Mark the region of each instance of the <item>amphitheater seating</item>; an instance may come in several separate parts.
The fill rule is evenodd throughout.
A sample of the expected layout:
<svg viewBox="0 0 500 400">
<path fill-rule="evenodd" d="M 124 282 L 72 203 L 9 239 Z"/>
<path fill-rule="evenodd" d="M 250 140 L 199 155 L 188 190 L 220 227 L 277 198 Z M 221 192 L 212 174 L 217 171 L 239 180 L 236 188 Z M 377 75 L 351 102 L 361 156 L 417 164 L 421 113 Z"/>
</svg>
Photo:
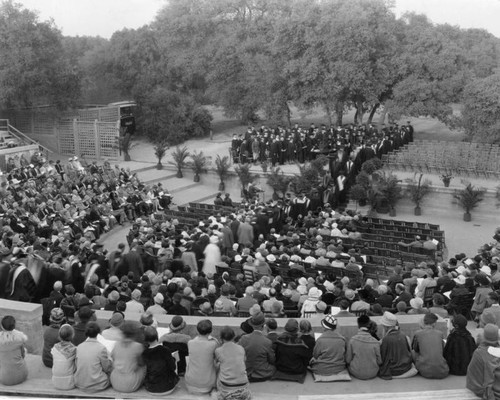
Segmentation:
<svg viewBox="0 0 500 400">
<path fill-rule="evenodd" d="M 359 249 L 366 258 L 366 263 L 363 264 L 363 271 L 365 278 L 370 278 L 379 282 L 387 278 L 392 271 L 392 267 L 398 265 L 415 265 L 423 261 L 434 261 L 440 256 L 445 245 L 444 232 L 440 230 L 438 225 L 432 224 L 393 220 L 380 218 L 366 218 L 358 224 L 357 228 L 362 234 L 362 239 L 353 239 L 342 237 L 322 236 L 322 242 L 326 245 L 341 240 L 345 246 Z M 176 218 L 182 226 L 194 227 L 198 225 L 200 218 L 206 218 L 220 211 L 224 213 L 237 212 L 238 207 L 215 206 L 210 204 L 197 203 L 191 202 L 187 207 L 178 207 L 178 210 L 167 210 L 163 213 L 157 213 L 153 215 L 152 222 L 161 221 L 167 218 Z M 438 240 L 438 251 L 403 246 L 397 243 L 401 241 L 407 242 L 413 240 L 416 235 L 429 236 Z M 275 265 L 271 265 L 274 272 L 281 275 L 287 281 L 294 278 L 289 269 L 280 268 Z M 305 276 L 316 278 L 319 269 L 312 268 L 310 264 L 298 261 L 306 270 Z M 322 268 L 325 273 L 334 274 L 338 277 L 347 276 L 343 268 Z M 302 241 L 302 246 L 306 248 L 313 248 L 315 244 L 314 240 L 309 243 Z M 235 276 L 243 271 L 233 269 L 229 269 L 230 276 Z"/>
<path fill-rule="evenodd" d="M 436 141 L 427 141 L 417 140 L 395 151 L 387 154 L 382 157 L 385 166 L 389 169 L 416 172 L 424 172 L 440 174 L 451 172 L 454 176 L 473 177 L 496 178 L 500 178 L 500 146 L 496 144 L 491 144 L 460 142 Z"/>
</svg>

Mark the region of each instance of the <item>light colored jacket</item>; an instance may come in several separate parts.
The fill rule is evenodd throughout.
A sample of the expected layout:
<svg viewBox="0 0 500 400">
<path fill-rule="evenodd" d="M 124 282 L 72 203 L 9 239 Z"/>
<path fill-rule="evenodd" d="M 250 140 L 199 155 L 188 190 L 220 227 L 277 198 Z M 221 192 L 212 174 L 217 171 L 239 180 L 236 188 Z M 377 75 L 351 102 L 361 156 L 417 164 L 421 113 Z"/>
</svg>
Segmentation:
<svg viewBox="0 0 500 400">
<path fill-rule="evenodd" d="M 89 337 L 86 341 L 77 346 L 76 362 L 75 385 L 79 389 L 90 392 L 96 392 L 106 389 L 110 384 L 108 375 L 111 371 L 112 367 L 112 363 L 105 347 L 95 339 Z"/>
<path fill-rule="evenodd" d="M 50 350 L 53 358 L 52 375 L 52 382 L 55 388 L 61 390 L 69 390 L 75 388 L 74 378 L 74 374 L 76 370 L 76 347 L 70 342 L 59 342 Z"/>
</svg>

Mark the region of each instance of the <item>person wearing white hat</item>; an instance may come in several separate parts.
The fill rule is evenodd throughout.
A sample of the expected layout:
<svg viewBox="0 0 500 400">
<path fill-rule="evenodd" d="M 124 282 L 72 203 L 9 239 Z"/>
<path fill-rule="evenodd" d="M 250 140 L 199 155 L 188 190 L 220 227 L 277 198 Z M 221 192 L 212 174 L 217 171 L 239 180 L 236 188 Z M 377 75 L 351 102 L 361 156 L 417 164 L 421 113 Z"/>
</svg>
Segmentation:
<svg viewBox="0 0 500 400">
<path fill-rule="evenodd" d="M 382 363 L 379 370 L 379 377 L 388 380 L 398 378 L 407 378 L 416 375 L 418 372 L 414 366 L 412 360 L 409 338 L 400 331 L 399 325 L 396 315 L 386 311 L 380 320 L 380 323 L 384 330 L 384 336 L 381 342 L 381 350 Z"/>
<path fill-rule="evenodd" d="M 307 313 L 316 313 L 316 306 L 317 304 L 320 300 L 322 293 L 323 292 L 316 287 L 313 287 L 309 289 L 309 290 L 307 299 L 303 302 L 301 310 L 301 316 L 302 318 L 306 317 Z"/>
<path fill-rule="evenodd" d="M 164 297 L 161 293 L 157 293 L 154 297 L 154 302 L 155 304 L 149 307 L 145 310 L 153 315 L 163 315 L 168 314 L 166 310 L 163 306 L 164 301 Z"/>
</svg>

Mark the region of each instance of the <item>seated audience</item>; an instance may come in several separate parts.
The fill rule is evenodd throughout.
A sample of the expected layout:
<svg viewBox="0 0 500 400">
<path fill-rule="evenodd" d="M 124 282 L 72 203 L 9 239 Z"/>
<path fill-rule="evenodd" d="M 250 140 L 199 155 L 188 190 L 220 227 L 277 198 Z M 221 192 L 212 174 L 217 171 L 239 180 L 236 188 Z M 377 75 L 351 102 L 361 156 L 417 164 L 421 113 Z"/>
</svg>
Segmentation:
<svg viewBox="0 0 500 400">
<path fill-rule="evenodd" d="M 179 379 L 175 371 L 176 365 L 175 361 L 170 350 L 159 343 L 157 329 L 151 326 L 144 328 L 144 339 L 147 346 L 142 355 L 146 368 L 146 372 L 144 382 L 145 389 L 152 395 L 159 396 L 169 395 L 176 389 Z"/>
<path fill-rule="evenodd" d="M 379 377 L 387 380 L 399 378 L 408 378 L 418 373 L 412 362 L 412 356 L 410 348 L 409 338 L 400 331 L 398 320 L 394 314 L 386 311 L 380 321 L 384 331 L 380 349 L 382 361 L 379 371 Z"/>
<path fill-rule="evenodd" d="M 0 382 L 2 385 L 9 386 L 20 384 L 26 380 L 28 375 L 28 370 L 25 359 L 26 353 L 25 345 L 28 339 L 23 332 L 16 330 L 16 319 L 12 316 L 8 315 L 3 317 L 1 321 L 0 340 Z"/>
<path fill-rule="evenodd" d="M 449 370 L 448 364 L 443 356 L 444 336 L 440 330 L 434 329 L 438 318 L 434 313 L 426 313 L 423 319 L 424 324 L 423 329 L 416 332 L 413 338 L 412 346 L 415 356 L 415 365 L 418 371 L 423 377 L 431 379 L 442 379 L 448 376 Z"/>
<path fill-rule="evenodd" d="M 447 338 L 443 353 L 443 355 L 447 362 L 450 374 L 455 375 L 465 376 L 474 351 L 477 347 L 474 339 L 471 334 L 467 329 L 467 319 L 459 314 L 454 317 L 453 318 L 452 322 L 453 328 Z"/>
<path fill-rule="evenodd" d="M 87 338 L 85 341 L 77 346 L 76 355 L 76 371 L 74 376 L 75 384 L 77 388 L 86 392 L 94 393 L 105 389 L 110 386 L 109 378 L 112 368 L 112 364 L 105 346 L 97 341 L 97 336 L 100 332 L 100 326 L 95 322 L 89 322 L 86 327 L 85 333 Z"/>
<path fill-rule="evenodd" d="M 289 319 L 285 325 L 285 330 L 277 339 L 275 343 L 276 361 L 276 371 L 274 379 L 295 380 L 303 383 L 305 378 L 310 358 L 309 357 L 310 352 L 307 346 L 298 334 L 299 328 L 299 323 L 294 319 Z"/>
<path fill-rule="evenodd" d="M 500 360 L 489 352 L 488 349 L 490 347 L 499 348 L 499 331 L 497 326 L 492 324 L 487 324 L 484 328 L 483 339 L 473 354 L 467 369 L 466 380 L 466 385 L 467 389 L 471 390 L 474 394 L 480 398 L 484 398 L 485 392 L 485 388 L 490 387 L 493 383 L 495 378 L 494 371 L 500 364 Z"/>
<path fill-rule="evenodd" d="M 215 386 L 216 382 L 216 372 L 214 364 L 215 350 L 219 344 L 217 340 L 210 335 L 212 332 L 212 322 L 209 320 L 200 320 L 197 325 L 198 336 L 188 342 L 189 360 L 185 376 L 186 389 L 193 394 L 203 394 L 210 393 Z"/>
<path fill-rule="evenodd" d="M 317 340 L 313 352 L 313 357 L 310 362 L 310 368 L 314 375 L 327 376 L 337 375 L 346 371 L 346 363 L 345 358 L 347 346 L 347 341 L 341 334 L 336 331 L 338 322 L 336 318 L 331 315 L 326 315 L 324 319 L 321 322 L 324 330 L 320 337 Z"/>
<path fill-rule="evenodd" d="M 346 362 L 348 366 L 349 373 L 356 378 L 364 380 L 375 378 L 378 374 L 380 366 L 382 362 L 380 350 L 380 343 L 378 339 L 374 338 L 370 332 L 370 326 L 372 322 L 368 316 L 361 316 L 357 318 L 358 332 L 348 342 L 346 354 Z"/>
<path fill-rule="evenodd" d="M 256 382 L 268 380 L 273 376 L 276 371 L 275 362 L 275 353 L 273 349 L 273 342 L 270 338 L 266 337 L 263 331 L 264 325 L 266 321 L 262 312 L 258 311 L 255 315 L 248 320 L 248 324 L 253 328 L 252 332 L 241 337 L 238 343 L 245 349 L 246 359 L 246 370 L 250 382 Z"/>
<path fill-rule="evenodd" d="M 217 380 L 217 398 L 221 400 L 231 399 L 250 400 L 251 396 L 245 363 L 245 350 L 239 345 L 234 342 L 235 334 L 232 328 L 226 326 L 221 329 L 220 336 L 222 345 L 215 350 L 215 361 L 218 369 Z"/>
<path fill-rule="evenodd" d="M 137 331 L 139 328 L 136 323 L 129 321 L 125 321 L 121 327 L 123 336 L 115 345 L 111 353 L 111 358 L 113 362 L 113 369 L 110 376 L 110 383 L 114 390 L 125 393 L 131 393 L 137 391 L 142 385 L 146 371 L 142 357 L 143 349 L 143 345 L 133 340 L 137 335 Z"/>
<path fill-rule="evenodd" d="M 73 328 L 67 324 L 63 324 L 59 330 L 59 341 L 52 347 L 51 352 L 53 361 L 52 372 L 52 383 L 57 390 L 70 390 L 75 387 L 74 376 L 76 369 L 76 346 L 73 345 L 72 341 L 74 334 Z"/>
<path fill-rule="evenodd" d="M 105 339 L 113 341 L 117 341 L 122 340 L 123 336 L 123 332 L 122 332 L 121 328 L 124 322 L 124 315 L 120 312 L 114 312 L 112 316 L 109 321 L 110 327 L 103 330 L 101 334 Z"/>
<path fill-rule="evenodd" d="M 65 321 L 65 316 L 63 310 L 59 308 L 55 308 L 51 310 L 49 320 L 50 324 L 45 330 L 43 335 L 44 343 L 42 353 L 42 360 L 43 364 L 47 367 L 52 368 L 52 356 L 51 351 L 53 347 L 59 340 L 59 331 L 61 326 Z"/>
</svg>

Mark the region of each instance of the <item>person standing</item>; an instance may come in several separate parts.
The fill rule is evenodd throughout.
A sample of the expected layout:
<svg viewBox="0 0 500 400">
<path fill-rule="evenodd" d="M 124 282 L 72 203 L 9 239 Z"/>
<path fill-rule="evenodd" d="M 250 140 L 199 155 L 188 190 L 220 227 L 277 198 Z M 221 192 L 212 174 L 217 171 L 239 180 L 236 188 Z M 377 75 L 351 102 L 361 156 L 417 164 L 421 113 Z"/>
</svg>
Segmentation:
<svg viewBox="0 0 500 400">
<path fill-rule="evenodd" d="M 216 266 L 221 260 L 221 254 L 220 249 L 218 245 L 219 240 L 217 236 L 211 236 L 209 244 L 205 248 L 203 252 L 205 256 L 204 258 L 203 269 L 202 269 L 205 274 L 212 274 L 212 275 L 216 273 Z"/>
</svg>

